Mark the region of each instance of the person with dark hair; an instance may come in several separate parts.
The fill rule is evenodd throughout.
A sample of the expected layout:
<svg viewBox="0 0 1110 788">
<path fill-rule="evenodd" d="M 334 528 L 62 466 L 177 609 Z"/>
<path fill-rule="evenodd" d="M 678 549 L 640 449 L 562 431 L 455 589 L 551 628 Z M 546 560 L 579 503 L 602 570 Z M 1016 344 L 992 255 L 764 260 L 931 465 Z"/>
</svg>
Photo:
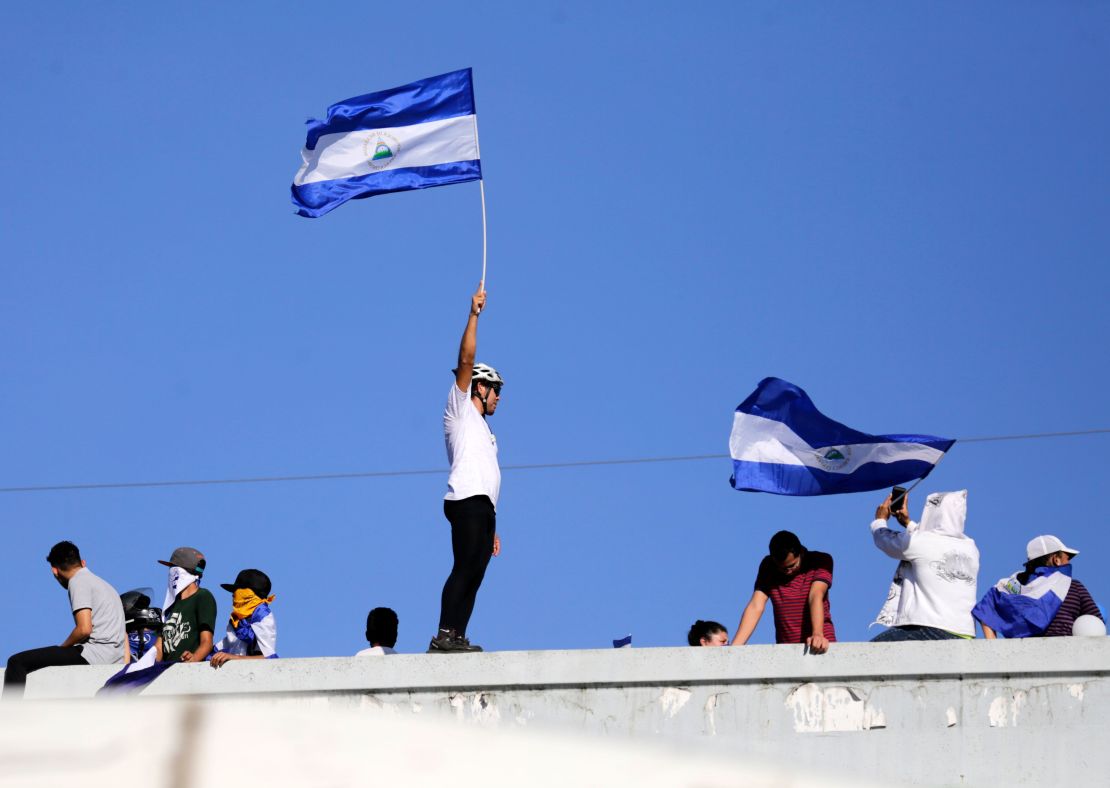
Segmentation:
<svg viewBox="0 0 1110 788">
<path fill-rule="evenodd" d="M 444 413 L 445 440 L 450 468 L 447 493 L 444 497 L 444 513 L 451 526 L 453 568 L 443 587 L 439 628 L 429 645 L 428 653 L 461 653 L 482 651 L 481 647 L 470 643 L 465 634 L 490 558 L 500 554 L 501 544 L 496 527 L 496 509 L 501 481 L 496 440 L 486 420 L 494 414 L 499 404 L 503 380 L 495 368 L 475 362 L 478 320 L 488 297 L 481 283 L 471 298 L 469 317 L 460 344 L 454 377 Z"/>
<path fill-rule="evenodd" d="M 370 647 L 359 651 L 356 656 L 391 655 L 396 653 L 394 648 L 397 640 L 399 620 L 397 614 L 390 608 L 379 607 L 371 610 L 367 617 L 365 635 Z"/>
<path fill-rule="evenodd" d="M 73 629 L 60 645 L 29 650 L 12 655 L 7 661 L 4 679 L 4 696 L 22 694 L 28 673 L 50 666 L 104 664 L 124 664 L 129 654 L 123 607 L 118 591 L 88 569 L 76 545 L 66 540 L 53 546 L 47 557 L 52 573 L 59 584 L 67 590 L 74 623 Z"/>
<path fill-rule="evenodd" d="M 691 627 L 688 633 L 688 644 L 693 647 L 716 647 L 728 645 L 728 636 L 727 629 L 715 621 L 705 621 L 698 619 Z"/>
<path fill-rule="evenodd" d="M 1000 635 L 1006 638 L 1070 636 L 1077 618 L 1085 614 L 1103 620 L 1102 613 L 1085 586 L 1078 580 L 1072 578 L 1071 560 L 1080 552 L 1067 546 L 1055 535 L 1040 535 L 1027 543 L 1027 557 L 1024 570 L 1001 580 L 972 608 L 972 614 L 982 628 L 985 638 L 994 639 Z"/>
<path fill-rule="evenodd" d="M 239 572 L 234 582 L 221 584 L 221 588 L 232 593 L 232 610 L 223 639 L 215 646 L 210 659 L 211 666 L 217 669 L 229 661 L 243 659 L 266 659 L 277 658 L 277 633 L 276 620 L 270 607 L 275 598 L 271 593 L 271 581 L 265 573 L 256 569 L 244 569 Z"/>
<path fill-rule="evenodd" d="M 788 531 L 779 531 L 770 539 L 769 552 L 760 563 L 752 596 L 742 614 L 732 645 L 743 645 L 748 642 L 762 616 L 768 600 L 772 602 L 777 644 L 805 644 L 812 653 L 823 654 L 836 639 L 828 593 L 832 583 L 833 559 L 828 553 L 807 550 L 796 535 Z"/>
</svg>

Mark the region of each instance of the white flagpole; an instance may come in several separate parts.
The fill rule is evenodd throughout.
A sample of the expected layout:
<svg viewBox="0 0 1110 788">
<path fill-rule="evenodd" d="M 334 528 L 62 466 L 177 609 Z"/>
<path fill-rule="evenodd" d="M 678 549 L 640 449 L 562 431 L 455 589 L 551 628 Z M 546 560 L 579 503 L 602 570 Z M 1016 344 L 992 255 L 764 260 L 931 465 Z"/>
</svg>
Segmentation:
<svg viewBox="0 0 1110 788">
<path fill-rule="evenodd" d="M 487 238 L 486 215 L 486 208 L 484 188 L 484 179 L 480 179 L 480 188 L 482 211 L 482 232 L 483 242 L 482 265 L 481 290 L 485 290 L 487 259 Z"/>
<path fill-rule="evenodd" d="M 482 256 L 482 272 L 480 288 L 484 293 L 485 289 L 487 262 L 487 229 L 486 204 L 484 186 L 484 176 L 479 179 L 480 187 L 481 204 L 482 214 L 482 237 L 483 241 Z M 480 148 L 477 125 L 477 119 L 475 114 L 475 142 L 477 155 L 480 163 L 481 159 Z"/>
<path fill-rule="evenodd" d="M 941 454 L 941 456 L 929 471 L 923 476 L 918 479 L 911 485 L 907 489 L 903 496 L 903 502 L 907 501 L 909 493 L 915 489 L 922 481 L 924 481 L 947 455 L 947 451 Z M 908 506 L 906 506 L 907 511 L 908 513 Z"/>
</svg>

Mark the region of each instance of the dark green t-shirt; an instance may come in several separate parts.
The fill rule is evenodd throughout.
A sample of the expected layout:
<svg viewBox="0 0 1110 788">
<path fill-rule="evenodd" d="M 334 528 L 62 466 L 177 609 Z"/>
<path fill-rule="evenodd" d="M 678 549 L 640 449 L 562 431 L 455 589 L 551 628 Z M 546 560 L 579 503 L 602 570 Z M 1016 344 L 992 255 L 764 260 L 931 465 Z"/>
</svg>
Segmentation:
<svg viewBox="0 0 1110 788">
<path fill-rule="evenodd" d="M 166 610 L 162 633 L 163 647 L 163 661 L 172 662 L 180 660 L 182 654 L 187 651 L 195 651 L 200 643 L 200 635 L 202 631 L 214 632 L 217 613 L 216 602 L 211 592 L 202 588 L 186 599 L 178 599 Z"/>
</svg>

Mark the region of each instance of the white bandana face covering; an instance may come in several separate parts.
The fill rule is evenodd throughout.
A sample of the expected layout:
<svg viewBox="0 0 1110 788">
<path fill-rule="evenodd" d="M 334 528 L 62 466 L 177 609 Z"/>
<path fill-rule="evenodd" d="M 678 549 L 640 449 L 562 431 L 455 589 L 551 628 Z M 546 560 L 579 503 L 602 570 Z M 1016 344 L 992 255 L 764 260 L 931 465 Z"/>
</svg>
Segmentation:
<svg viewBox="0 0 1110 788">
<path fill-rule="evenodd" d="M 165 612 L 175 600 L 178 594 L 185 588 L 191 584 L 200 580 L 200 576 L 190 573 L 186 569 L 174 566 L 169 568 L 167 590 L 165 600 L 163 606 L 163 612 Z"/>
</svg>

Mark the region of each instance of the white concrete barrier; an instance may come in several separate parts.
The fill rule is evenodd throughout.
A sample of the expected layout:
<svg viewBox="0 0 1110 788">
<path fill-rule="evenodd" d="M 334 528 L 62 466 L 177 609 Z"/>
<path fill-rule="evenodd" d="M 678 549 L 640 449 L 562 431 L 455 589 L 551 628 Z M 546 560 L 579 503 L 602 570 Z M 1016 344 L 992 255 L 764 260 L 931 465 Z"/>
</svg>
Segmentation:
<svg viewBox="0 0 1110 788">
<path fill-rule="evenodd" d="M 1059 638 L 1018 641 L 950 641 L 888 644 L 840 643 L 824 656 L 806 655 L 801 647 L 685 648 L 487 653 L 470 655 L 402 655 L 390 657 L 293 659 L 233 662 L 216 672 L 206 665 L 176 665 L 142 692 L 143 697 L 208 697 L 309 709 L 328 708 L 395 720 L 432 715 L 449 717 L 465 725 L 498 728 L 563 728 L 601 735 L 696 743 L 735 755 L 920 785 L 1105 785 L 1110 774 L 1110 750 L 1100 744 L 1110 732 L 1110 638 Z M 28 699 L 90 698 L 113 670 L 101 667 L 45 669 L 29 677 Z"/>
</svg>

